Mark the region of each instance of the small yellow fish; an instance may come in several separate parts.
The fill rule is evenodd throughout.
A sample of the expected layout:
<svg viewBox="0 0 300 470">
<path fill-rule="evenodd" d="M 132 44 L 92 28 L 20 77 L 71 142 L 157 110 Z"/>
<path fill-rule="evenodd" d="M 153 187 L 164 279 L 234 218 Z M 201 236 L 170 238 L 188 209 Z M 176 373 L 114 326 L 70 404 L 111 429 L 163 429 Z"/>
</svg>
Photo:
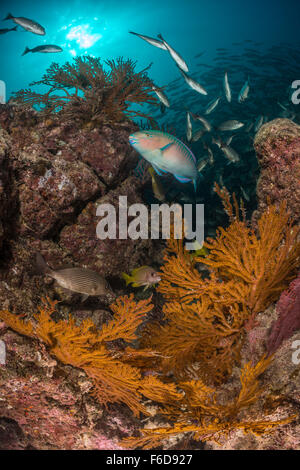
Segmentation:
<svg viewBox="0 0 300 470">
<path fill-rule="evenodd" d="M 195 252 L 190 255 L 193 257 L 201 256 L 206 257 L 209 253 L 208 249 L 204 247 L 205 246 L 199 244 L 197 240 L 196 239 L 193 243 L 193 248 L 191 249 Z"/>
<path fill-rule="evenodd" d="M 161 280 L 160 276 L 152 267 L 148 266 L 143 266 L 132 270 L 130 275 L 126 274 L 127 273 L 122 273 L 122 278 L 126 281 L 126 285 L 131 283 L 133 287 L 138 287 L 145 286 L 144 290 L 157 283 Z"/>
<path fill-rule="evenodd" d="M 162 202 L 165 201 L 165 191 L 160 181 L 153 168 L 151 166 L 148 170 L 151 176 L 152 180 L 152 187 L 153 193 L 156 199 Z"/>
</svg>

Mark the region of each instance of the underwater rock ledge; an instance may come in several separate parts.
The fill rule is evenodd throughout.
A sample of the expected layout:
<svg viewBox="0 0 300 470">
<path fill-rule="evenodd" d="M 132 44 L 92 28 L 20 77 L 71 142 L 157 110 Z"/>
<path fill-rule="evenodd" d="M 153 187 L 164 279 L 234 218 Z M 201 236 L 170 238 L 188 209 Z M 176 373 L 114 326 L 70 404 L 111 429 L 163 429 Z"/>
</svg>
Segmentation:
<svg viewBox="0 0 300 470">
<path fill-rule="evenodd" d="M 257 222 L 262 212 L 267 208 L 269 199 L 269 204 L 278 204 L 283 200 L 287 200 L 287 206 L 294 221 L 300 223 L 300 126 L 289 119 L 276 119 L 263 125 L 256 135 L 254 142 L 254 146 L 261 171 L 257 186 L 258 209 L 253 213 L 252 220 Z"/>
<path fill-rule="evenodd" d="M 141 202 L 141 181 L 130 173 L 137 163 L 137 156 L 128 142 L 128 135 L 137 130 L 137 125 L 128 120 L 115 124 L 104 124 L 98 128 L 86 126 L 71 120 L 61 121 L 58 116 L 45 117 L 32 109 L 10 105 L 0 105 L 0 183 L 2 190 L 0 194 L 0 230 L 1 272 L 0 303 L 14 312 L 31 311 L 39 304 L 42 295 L 55 295 L 53 288 L 35 275 L 35 253 L 39 250 L 53 269 L 68 265 L 89 267 L 104 276 L 120 277 L 122 271 L 128 272 L 141 262 L 147 264 L 159 255 L 151 240 L 99 240 L 96 236 L 96 226 L 100 219 L 96 217 L 97 204 L 104 202 L 112 203 L 118 210 L 119 196 L 128 196 L 128 204 Z"/>
</svg>

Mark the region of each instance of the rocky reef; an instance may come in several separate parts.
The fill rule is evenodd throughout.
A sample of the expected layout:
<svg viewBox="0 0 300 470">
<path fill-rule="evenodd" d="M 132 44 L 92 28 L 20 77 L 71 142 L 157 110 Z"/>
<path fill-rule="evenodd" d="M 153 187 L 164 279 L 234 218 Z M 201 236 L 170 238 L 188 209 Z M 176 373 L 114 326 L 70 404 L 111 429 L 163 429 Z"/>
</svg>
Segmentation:
<svg viewBox="0 0 300 470">
<path fill-rule="evenodd" d="M 289 119 L 276 119 L 263 125 L 256 135 L 254 142 L 254 146 L 260 167 L 260 174 L 257 186 L 258 207 L 253 216 L 253 220 L 257 220 L 262 212 L 271 203 L 279 204 L 282 200 L 286 200 L 292 217 L 296 222 L 300 223 L 300 126 Z"/>
<path fill-rule="evenodd" d="M 271 330 L 278 317 L 275 305 L 281 293 L 296 276 L 299 265 L 299 245 L 280 200 L 286 199 L 294 221 L 299 222 L 299 169 L 300 135 L 299 126 L 285 119 L 276 120 L 263 126 L 255 138 L 255 146 L 262 172 L 258 186 L 258 209 L 253 218 L 253 226 L 261 221 L 261 234 L 255 238 L 245 220 L 234 219 L 234 209 L 225 190 L 218 189 L 225 199 L 225 208 L 230 209 L 231 225 L 206 246 L 213 253 L 204 259 L 188 256 L 178 247 L 164 259 L 163 280 L 142 317 L 139 311 L 126 315 L 109 306 L 113 299 L 110 295 L 90 299 L 82 305 L 78 294 L 69 294 L 36 272 L 35 255 L 39 251 L 51 267 L 75 266 L 88 267 L 105 276 L 117 296 L 126 292 L 119 275 L 143 264 L 163 264 L 161 245 L 152 240 L 101 240 L 96 237 L 97 207 L 103 203 L 113 204 L 118 215 L 119 196 L 127 196 L 128 204 L 142 202 L 142 180 L 132 174 L 138 159 L 128 143 L 128 135 L 138 127 L 126 118 L 117 122 L 102 121 L 101 125 L 76 119 L 67 113 L 64 120 L 54 113 L 39 113 L 32 108 L 17 104 L 0 106 L 0 235 L 1 273 L 0 298 L 1 310 L 9 311 L 11 324 L 4 320 L 0 325 L 0 340 L 6 349 L 6 360 L 0 367 L 0 449 L 120 449 L 127 445 L 140 446 L 138 431 L 151 433 L 154 429 L 153 445 L 159 448 L 299 449 L 299 365 L 291 361 L 292 345 L 299 338 L 297 310 L 290 335 L 282 335 L 283 341 L 271 350 L 276 353 L 272 362 L 264 358 Z M 114 372 L 122 365 L 123 388 L 119 395 L 144 400 L 142 405 L 121 400 L 103 405 L 91 392 L 93 388 L 93 359 L 98 361 L 97 346 L 105 361 L 111 361 L 109 378 L 119 375 Z M 76 327 L 82 320 L 87 321 L 86 338 L 95 340 L 87 362 L 81 362 L 81 346 L 72 350 Z M 61 301 L 49 321 L 39 324 L 35 313 L 44 297 Z M 167 441 L 163 440 L 170 432 L 169 422 L 162 432 L 162 441 L 156 440 L 165 417 L 160 421 L 157 403 L 176 413 L 170 419 L 176 435 Z M 64 322 L 70 339 L 60 350 L 54 329 L 58 322 L 62 329 Z M 116 339 L 109 335 L 104 355 L 96 327 L 105 335 L 109 328 L 122 331 Z M 273 221 L 279 237 L 274 237 L 271 256 L 268 250 L 268 221 Z M 25 313 L 36 334 L 28 334 L 26 323 L 14 329 L 14 318 L 22 319 Z M 146 426 L 132 411 L 135 405 L 148 412 Z M 138 335 L 143 349 L 126 348 L 131 340 L 137 348 L 135 330 L 144 332 Z M 125 317 L 128 321 L 125 340 L 121 336 Z M 186 433 L 181 413 L 191 405 L 186 416 Z M 199 425 L 193 436 L 188 433 L 192 423 Z M 202 420 L 202 409 L 210 410 L 211 416 Z M 231 248 L 222 244 L 226 237 L 234 242 Z M 108 396 L 111 384 L 108 379 L 103 388 Z M 260 399 L 259 386 L 269 392 Z M 212 401 L 216 386 L 220 402 Z M 216 445 L 212 429 L 221 436 Z M 248 402 L 256 406 L 248 414 Z M 196 407 L 201 427 L 193 414 Z M 262 433 L 273 426 L 272 435 Z M 248 373 L 249 388 L 243 382 Z M 182 428 L 173 419 L 180 417 Z M 280 209 L 267 209 L 275 203 Z M 253 283 L 253 271 L 258 276 Z M 264 276 L 260 266 L 264 262 Z"/>
<path fill-rule="evenodd" d="M 62 122 L 57 118 L 41 119 L 35 111 L 14 106 L 2 105 L 0 111 L 1 193 L 0 197 L 1 217 L 1 228 L 0 237 L 2 277 L 0 296 L 2 304 L 16 312 L 32 310 L 43 292 L 40 277 L 35 276 L 34 253 L 41 252 L 51 267 L 56 268 L 68 265 L 87 266 L 109 278 L 119 278 L 122 271 L 128 271 L 141 263 L 148 263 L 156 257 L 153 242 L 146 240 L 101 240 L 96 237 L 96 226 L 100 219 L 96 215 L 97 206 L 102 203 L 110 203 L 118 209 L 119 195 L 127 196 L 128 204 L 142 202 L 140 191 L 141 181 L 131 174 L 138 158 L 128 143 L 128 135 L 136 129 L 136 125 L 128 121 L 117 126 L 104 125 L 100 128 L 86 129 L 71 122 Z M 53 288 L 46 285 L 44 295 Z"/>
</svg>

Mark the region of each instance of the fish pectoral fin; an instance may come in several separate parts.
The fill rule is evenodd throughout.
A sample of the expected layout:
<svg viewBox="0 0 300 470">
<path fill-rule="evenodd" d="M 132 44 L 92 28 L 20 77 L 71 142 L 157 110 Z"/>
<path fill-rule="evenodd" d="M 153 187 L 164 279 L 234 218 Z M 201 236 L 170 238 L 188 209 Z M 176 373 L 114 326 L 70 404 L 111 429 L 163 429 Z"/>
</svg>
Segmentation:
<svg viewBox="0 0 300 470">
<path fill-rule="evenodd" d="M 163 175 L 163 170 L 162 170 L 156 166 L 157 165 L 152 164 L 153 168 L 158 175 L 161 176 Z"/>
<path fill-rule="evenodd" d="M 89 296 L 88 294 L 83 294 L 81 297 L 81 301 L 82 303 L 86 301 Z"/>
<path fill-rule="evenodd" d="M 164 146 L 160 148 L 160 150 L 162 153 L 169 148 L 175 144 L 171 142 L 172 143 L 169 143 Z"/>
</svg>

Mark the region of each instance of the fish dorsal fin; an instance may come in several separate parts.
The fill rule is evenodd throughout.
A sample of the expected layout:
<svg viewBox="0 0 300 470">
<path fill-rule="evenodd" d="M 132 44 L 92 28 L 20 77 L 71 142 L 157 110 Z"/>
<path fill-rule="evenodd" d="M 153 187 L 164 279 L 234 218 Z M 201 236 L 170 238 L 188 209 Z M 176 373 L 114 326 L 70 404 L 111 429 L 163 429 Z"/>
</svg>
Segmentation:
<svg viewBox="0 0 300 470">
<path fill-rule="evenodd" d="M 148 267 L 145 265 L 134 269 L 131 271 L 131 275 L 134 276 L 143 269 Z"/>
</svg>

